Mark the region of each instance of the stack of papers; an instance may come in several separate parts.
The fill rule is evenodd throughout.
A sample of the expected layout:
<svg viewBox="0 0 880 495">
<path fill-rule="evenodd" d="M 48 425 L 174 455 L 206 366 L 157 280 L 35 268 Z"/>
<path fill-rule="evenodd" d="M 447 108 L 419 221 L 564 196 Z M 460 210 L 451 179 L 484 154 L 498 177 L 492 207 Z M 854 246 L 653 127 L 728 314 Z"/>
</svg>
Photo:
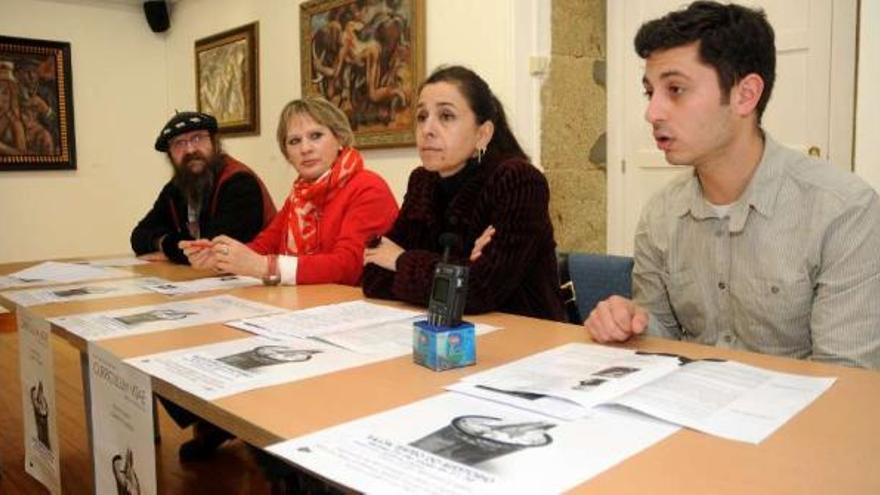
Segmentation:
<svg viewBox="0 0 880 495">
<path fill-rule="evenodd" d="M 543 352 L 497 368 L 469 376 L 448 389 L 526 409 L 562 419 L 588 417 L 597 406 L 622 406 L 666 421 L 725 438 L 758 444 L 831 386 L 836 378 L 810 377 L 769 371 L 739 363 L 715 360 L 691 360 L 678 356 L 643 354 L 636 351 L 587 344 L 573 343 Z"/>
</svg>

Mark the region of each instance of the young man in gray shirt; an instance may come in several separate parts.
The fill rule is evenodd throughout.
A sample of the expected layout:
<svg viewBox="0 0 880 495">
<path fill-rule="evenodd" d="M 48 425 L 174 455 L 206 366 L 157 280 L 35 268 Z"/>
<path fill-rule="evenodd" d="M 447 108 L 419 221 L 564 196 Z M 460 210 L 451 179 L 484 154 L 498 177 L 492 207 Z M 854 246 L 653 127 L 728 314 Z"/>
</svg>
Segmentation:
<svg viewBox="0 0 880 495">
<path fill-rule="evenodd" d="M 599 304 L 583 324 L 594 340 L 615 343 L 643 333 L 706 344 L 876 369 L 880 368 L 880 202 L 876 193 L 857 176 L 780 145 L 761 129 L 761 117 L 771 93 L 775 75 L 774 33 L 763 12 L 740 6 L 701 1 L 643 25 L 635 38 L 636 52 L 647 61 L 643 81 L 648 101 L 645 117 L 652 126 L 656 142 L 670 164 L 694 166 L 694 173 L 667 186 L 646 205 L 635 236 L 634 301 L 615 296 Z"/>
</svg>

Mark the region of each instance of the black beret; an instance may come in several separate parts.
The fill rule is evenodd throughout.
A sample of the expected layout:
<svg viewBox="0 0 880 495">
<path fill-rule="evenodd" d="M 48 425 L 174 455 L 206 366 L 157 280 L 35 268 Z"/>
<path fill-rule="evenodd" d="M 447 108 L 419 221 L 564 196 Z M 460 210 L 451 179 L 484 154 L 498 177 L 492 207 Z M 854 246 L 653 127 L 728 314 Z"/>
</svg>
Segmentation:
<svg viewBox="0 0 880 495">
<path fill-rule="evenodd" d="M 164 126 L 156 140 L 155 145 L 155 150 L 163 152 L 167 152 L 169 148 L 169 141 L 176 136 L 189 132 L 197 130 L 207 130 L 212 134 L 216 133 L 218 127 L 216 119 L 212 116 L 204 113 L 186 111 L 176 113 Z"/>
</svg>

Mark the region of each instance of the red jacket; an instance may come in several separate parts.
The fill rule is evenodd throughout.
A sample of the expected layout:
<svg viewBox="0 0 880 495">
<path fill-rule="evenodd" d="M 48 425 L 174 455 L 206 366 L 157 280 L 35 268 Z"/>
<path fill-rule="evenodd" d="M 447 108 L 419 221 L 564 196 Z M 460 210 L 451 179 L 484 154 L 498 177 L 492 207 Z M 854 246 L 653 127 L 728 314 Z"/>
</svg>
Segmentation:
<svg viewBox="0 0 880 495">
<path fill-rule="evenodd" d="M 381 235 L 388 231 L 397 217 L 398 206 L 389 188 L 383 179 L 371 171 L 363 170 L 352 176 L 346 185 L 327 203 L 319 206 L 318 239 L 318 254 L 300 255 L 298 261 L 296 284 L 307 284 L 336 283 L 350 285 L 359 285 L 363 267 L 363 255 L 366 241 L 373 235 Z M 291 203 L 289 197 L 273 220 L 248 246 L 260 254 L 285 254 L 288 241 L 288 219 Z"/>
</svg>

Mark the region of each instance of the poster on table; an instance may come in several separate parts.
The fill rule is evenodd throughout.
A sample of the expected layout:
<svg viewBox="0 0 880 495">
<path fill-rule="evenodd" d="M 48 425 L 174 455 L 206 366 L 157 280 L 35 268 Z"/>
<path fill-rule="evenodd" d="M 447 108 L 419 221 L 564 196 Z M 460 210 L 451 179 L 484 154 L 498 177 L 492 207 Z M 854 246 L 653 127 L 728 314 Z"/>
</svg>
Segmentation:
<svg viewBox="0 0 880 495">
<path fill-rule="evenodd" d="M 82 281 L 132 277 L 134 272 L 106 267 L 101 267 L 71 263 L 47 261 L 20 271 L 0 277 L 0 289 L 7 289 L 7 288 L 82 282 Z"/>
<path fill-rule="evenodd" d="M 125 256 L 127 257 L 105 258 L 77 261 L 74 263 L 100 267 L 127 267 L 145 265 L 151 262 L 132 256 Z"/>
<path fill-rule="evenodd" d="M 252 277 L 233 275 L 225 275 L 218 277 L 211 277 L 187 281 L 173 282 L 166 281 L 149 286 L 149 290 L 166 295 L 174 296 L 219 290 L 226 290 L 261 285 L 262 280 Z"/>
<path fill-rule="evenodd" d="M 249 337 L 240 339 L 129 359 L 126 362 L 157 378 L 170 383 L 205 400 L 210 400 L 258 388 L 290 382 L 373 362 L 379 358 L 356 353 L 310 339 L 273 340 L 262 337 Z"/>
<path fill-rule="evenodd" d="M 236 297 L 224 295 L 206 298 L 98 312 L 81 314 L 52 318 L 49 321 L 89 341 L 148 333 L 204 324 L 216 323 L 282 311 L 282 309 Z"/>
<path fill-rule="evenodd" d="M 126 296 L 147 293 L 151 292 L 147 287 L 167 283 L 164 279 L 153 277 L 138 277 L 138 278 L 114 280 L 101 282 L 90 282 L 68 285 L 6 291 L 2 293 L 3 297 L 21 306 L 29 306 L 52 303 L 77 301 Z"/>
<path fill-rule="evenodd" d="M 128 365 L 93 343 L 89 343 L 89 370 L 92 418 L 96 493 L 126 495 L 153 495 L 157 493 L 152 394 L 149 376 Z"/>
<path fill-rule="evenodd" d="M 306 309 L 285 312 L 263 317 L 251 318 L 240 321 L 229 322 L 228 325 L 249 332 L 271 338 L 283 339 L 296 338 L 321 337 L 327 334 L 385 323 L 405 321 L 421 316 L 425 312 L 399 308 L 362 301 L 353 301 L 313 307 Z"/>
<path fill-rule="evenodd" d="M 430 398 L 268 447 L 269 452 L 352 489 L 367 493 L 431 493 L 435 495 L 485 493 L 558 493 L 578 485 L 652 445 L 678 430 L 677 426 L 620 411 L 600 411 L 588 418 L 567 422 L 494 402 L 454 393 L 445 393 Z"/>
<path fill-rule="evenodd" d="M 58 439 L 55 389 L 50 327 L 49 323 L 26 308 L 19 307 L 16 313 L 18 326 L 21 386 L 25 459 L 25 471 L 44 485 L 53 494 L 61 493 L 60 474 L 60 451 Z"/>
</svg>

